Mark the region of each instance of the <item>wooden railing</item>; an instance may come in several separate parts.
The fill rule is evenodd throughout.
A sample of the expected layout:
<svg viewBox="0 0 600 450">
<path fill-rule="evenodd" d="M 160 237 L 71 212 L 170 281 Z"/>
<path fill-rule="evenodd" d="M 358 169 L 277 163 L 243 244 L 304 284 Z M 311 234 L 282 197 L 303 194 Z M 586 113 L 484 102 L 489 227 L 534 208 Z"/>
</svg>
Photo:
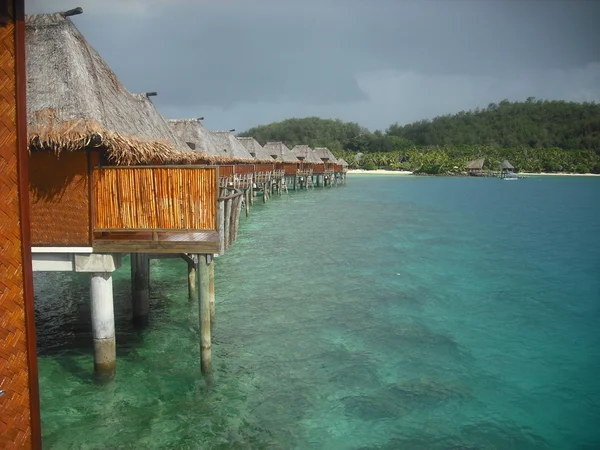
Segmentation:
<svg viewBox="0 0 600 450">
<path fill-rule="evenodd" d="M 217 202 L 218 192 L 217 171 L 216 167 L 179 166 L 140 166 L 136 167 L 95 167 L 93 173 L 93 217 L 94 231 L 168 231 L 173 230 L 188 231 L 217 230 Z"/>
<path fill-rule="evenodd" d="M 219 252 L 222 256 L 230 246 L 233 241 L 237 240 L 239 225 L 239 221 L 244 192 L 239 189 L 228 189 L 226 188 L 221 190 L 218 200 L 218 229 L 220 237 L 220 248 Z"/>
</svg>

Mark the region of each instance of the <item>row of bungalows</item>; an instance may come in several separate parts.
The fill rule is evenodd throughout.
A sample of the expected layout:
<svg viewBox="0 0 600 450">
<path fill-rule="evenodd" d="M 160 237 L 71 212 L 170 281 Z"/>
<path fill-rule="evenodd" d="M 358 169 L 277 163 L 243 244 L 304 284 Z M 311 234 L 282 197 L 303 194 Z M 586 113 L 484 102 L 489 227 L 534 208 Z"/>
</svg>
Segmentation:
<svg viewBox="0 0 600 450">
<path fill-rule="evenodd" d="M 127 90 L 108 65 L 77 29 L 69 17 L 83 12 L 79 8 L 62 13 L 26 16 L 25 26 L 27 89 L 27 115 L 29 158 L 29 186 L 33 271 L 72 271 L 89 273 L 95 370 L 113 374 L 116 366 L 116 352 L 111 274 L 121 266 L 122 255 L 131 254 L 132 306 L 134 323 L 148 323 L 149 260 L 156 257 L 178 257 L 187 261 L 190 298 L 199 296 L 201 331 L 201 364 L 203 372 L 210 371 L 210 324 L 214 318 L 214 256 L 224 253 L 237 235 L 240 212 L 244 204 L 247 215 L 252 199 L 252 190 L 262 189 L 264 199 L 276 188 L 305 178 L 308 171 L 325 185 L 336 179 L 345 180 L 345 165 L 325 149 L 299 148 L 297 154 L 280 142 L 261 145 L 252 138 L 236 138 L 231 131 L 209 131 L 202 124 L 201 119 L 166 120 L 149 99 L 157 93 L 133 93 Z"/>
</svg>

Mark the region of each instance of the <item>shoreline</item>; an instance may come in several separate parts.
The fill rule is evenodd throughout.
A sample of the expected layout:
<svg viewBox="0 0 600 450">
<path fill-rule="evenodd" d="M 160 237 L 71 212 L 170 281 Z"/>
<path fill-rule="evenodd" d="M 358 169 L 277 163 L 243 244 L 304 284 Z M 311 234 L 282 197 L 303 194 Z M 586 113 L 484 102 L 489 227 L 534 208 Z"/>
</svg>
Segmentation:
<svg viewBox="0 0 600 450">
<path fill-rule="evenodd" d="M 413 172 L 409 171 L 397 171 L 380 169 L 374 170 L 369 170 L 357 169 L 353 170 L 349 169 L 347 173 L 350 174 L 361 174 L 384 175 L 397 175 L 402 176 L 413 175 Z M 600 177 L 600 174 L 587 173 L 583 174 L 575 173 L 547 173 L 543 172 L 539 173 L 524 172 L 520 172 L 516 175 L 520 175 L 528 177 L 543 176 L 559 176 L 582 177 Z M 451 176 L 449 175 L 435 175 L 438 176 Z"/>
</svg>

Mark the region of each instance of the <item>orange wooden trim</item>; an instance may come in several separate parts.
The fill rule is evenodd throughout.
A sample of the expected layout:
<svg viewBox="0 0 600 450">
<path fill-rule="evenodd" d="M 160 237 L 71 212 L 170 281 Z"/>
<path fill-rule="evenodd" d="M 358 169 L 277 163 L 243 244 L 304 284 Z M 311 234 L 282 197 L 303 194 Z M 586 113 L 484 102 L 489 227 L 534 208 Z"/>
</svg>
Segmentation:
<svg viewBox="0 0 600 450">
<path fill-rule="evenodd" d="M 26 330 L 27 339 L 30 399 L 31 431 L 31 442 L 33 450 L 42 448 L 39 394 L 39 381 L 37 356 L 34 302 L 30 228 L 28 164 L 28 151 L 26 101 L 25 20 L 24 0 L 13 0 L 15 7 L 15 46 L 16 93 L 18 168 L 22 242 L 24 295 Z"/>
</svg>

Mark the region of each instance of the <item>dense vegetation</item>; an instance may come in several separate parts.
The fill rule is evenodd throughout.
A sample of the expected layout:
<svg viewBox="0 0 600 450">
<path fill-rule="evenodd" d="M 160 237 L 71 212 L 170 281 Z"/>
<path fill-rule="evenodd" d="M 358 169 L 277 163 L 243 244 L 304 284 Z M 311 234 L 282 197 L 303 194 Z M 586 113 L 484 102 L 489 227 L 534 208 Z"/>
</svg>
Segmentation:
<svg viewBox="0 0 600 450">
<path fill-rule="evenodd" d="M 253 128 L 239 135 L 255 137 L 262 145 L 268 141 L 283 141 L 290 147 L 299 144 L 328 147 L 339 157 L 344 157 L 351 167 L 404 169 L 432 173 L 444 173 L 462 170 L 468 161 L 478 157 L 486 157 L 485 168 L 494 169 L 500 161 L 507 159 L 520 171 L 600 173 L 600 104 L 537 100 L 529 97 L 525 102 L 510 102 L 506 100 L 483 109 L 442 116 L 405 125 L 392 124 L 385 132 L 379 131 L 372 132 L 356 123 L 312 117 L 301 119 L 291 119 Z"/>
</svg>

